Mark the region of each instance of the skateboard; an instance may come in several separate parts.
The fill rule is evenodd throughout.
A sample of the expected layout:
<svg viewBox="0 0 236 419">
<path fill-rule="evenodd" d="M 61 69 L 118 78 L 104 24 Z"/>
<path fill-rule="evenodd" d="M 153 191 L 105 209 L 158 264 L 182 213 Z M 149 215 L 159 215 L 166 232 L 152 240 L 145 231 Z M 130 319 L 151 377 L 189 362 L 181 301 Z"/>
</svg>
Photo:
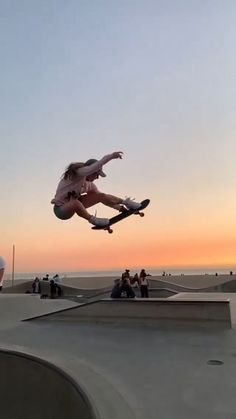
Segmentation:
<svg viewBox="0 0 236 419">
<path fill-rule="evenodd" d="M 113 233 L 113 230 L 111 228 L 112 225 L 134 214 L 143 217 L 145 214 L 141 211 L 144 209 L 149 205 L 150 201 L 149 199 L 146 199 L 141 202 L 141 207 L 137 210 L 131 210 L 125 209 L 117 215 L 113 217 L 109 220 L 109 225 L 105 227 L 95 226 L 92 227 L 92 229 L 97 230 L 107 230 L 109 234 Z"/>
</svg>

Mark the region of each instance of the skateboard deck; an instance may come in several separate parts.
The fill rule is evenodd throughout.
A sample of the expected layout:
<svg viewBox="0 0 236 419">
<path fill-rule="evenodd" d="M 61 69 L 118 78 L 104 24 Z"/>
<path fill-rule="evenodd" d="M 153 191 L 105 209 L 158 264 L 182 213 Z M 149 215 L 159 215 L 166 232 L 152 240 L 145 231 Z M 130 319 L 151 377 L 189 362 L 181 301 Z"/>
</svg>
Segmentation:
<svg viewBox="0 0 236 419">
<path fill-rule="evenodd" d="M 149 199 L 146 199 L 141 202 L 141 207 L 137 210 L 130 210 L 126 209 L 121 212 L 117 215 L 111 218 L 108 226 L 104 227 L 97 226 L 93 226 L 92 229 L 97 230 L 106 230 L 110 233 L 114 232 L 113 231 L 111 228 L 112 225 L 117 223 L 126 218 L 134 214 L 143 217 L 145 214 L 142 212 L 141 211 L 147 207 L 149 205 L 150 201 Z"/>
</svg>

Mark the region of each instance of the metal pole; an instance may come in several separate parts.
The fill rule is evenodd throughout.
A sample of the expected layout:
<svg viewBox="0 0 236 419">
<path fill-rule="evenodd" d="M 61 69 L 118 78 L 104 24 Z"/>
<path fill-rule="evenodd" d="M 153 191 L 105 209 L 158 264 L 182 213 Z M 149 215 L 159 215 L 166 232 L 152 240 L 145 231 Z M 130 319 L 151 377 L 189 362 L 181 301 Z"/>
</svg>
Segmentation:
<svg viewBox="0 0 236 419">
<path fill-rule="evenodd" d="M 12 287 L 14 286 L 14 282 L 15 268 L 15 246 L 13 243 L 13 247 L 12 262 Z"/>
</svg>

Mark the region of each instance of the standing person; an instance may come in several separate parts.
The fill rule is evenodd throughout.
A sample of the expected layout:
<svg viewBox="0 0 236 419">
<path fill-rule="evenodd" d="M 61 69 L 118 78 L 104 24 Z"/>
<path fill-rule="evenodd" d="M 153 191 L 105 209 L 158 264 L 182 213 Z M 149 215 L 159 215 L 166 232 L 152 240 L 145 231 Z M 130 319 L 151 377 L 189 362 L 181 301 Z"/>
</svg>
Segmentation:
<svg viewBox="0 0 236 419">
<path fill-rule="evenodd" d="M 4 276 L 5 268 L 6 264 L 4 259 L 2 259 L 4 258 L 0 256 L 0 292 L 2 291 L 3 285 Z"/>
<path fill-rule="evenodd" d="M 130 271 L 131 270 L 127 269 L 122 273 L 121 277 L 122 281 L 124 279 L 126 279 L 130 286 L 131 280 Z"/>
<path fill-rule="evenodd" d="M 49 283 L 50 289 L 50 298 L 53 299 L 55 298 L 56 294 L 56 286 L 54 280 L 55 279 L 51 279 Z"/>
<path fill-rule="evenodd" d="M 146 269 L 142 269 L 139 276 L 140 284 L 140 285 L 141 298 L 149 298 L 149 291 L 148 293 L 149 282 L 147 278 L 147 274 L 148 275 L 145 270 Z"/>
<path fill-rule="evenodd" d="M 103 165 L 114 159 L 122 159 L 123 153 L 119 151 L 106 155 L 101 160 L 90 159 L 83 163 L 78 162 L 70 164 L 62 176 L 62 178 L 58 185 L 55 195 L 51 202 L 54 206 L 54 213 L 59 219 L 64 220 L 70 219 L 75 214 L 85 219 L 90 223 L 96 226 L 105 227 L 109 225 L 109 218 L 99 218 L 90 214 L 86 209 L 98 203 L 100 203 L 120 211 L 125 210 L 123 208 L 135 210 L 140 208 L 141 204 L 129 198 L 123 199 L 115 196 L 100 192 L 93 182 L 101 176 L 102 178 L 106 176 L 102 169 Z"/>
<path fill-rule="evenodd" d="M 33 293 L 40 294 L 41 294 L 41 286 L 40 281 L 38 277 L 36 277 L 32 285 L 32 289 Z"/>
<path fill-rule="evenodd" d="M 60 276 L 57 274 L 53 276 L 54 284 L 55 284 L 55 288 L 57 292 L 58 297 L 61 297 L 62 295 L 62 282 Z"/>
<path fill-rule="evenodd" d="M 42 278 L 41 285 L 41 298 L 47 298 L 49 296 L 50 292 L 50 287 L 49 274 L 47 274 Z"/>
<path fill-rule="evenodd" d="M 139 285 L 139 277 L 138 273 L 135 273 L 133 277 L 132 279 L 131 277 L 131 285 L 134 287 L 138 287 Z"/>
<path fill-rule="evenodd" d="M 133 289 L 132 290 L 131 281 L 130 270 L 128 269 L 126 269 L 125 272 L 122 273 L 121 279 L 121 283 L 122 293 L 126 293 L 127 298 L 135 298 L 135 293 Z"/>
</svg>

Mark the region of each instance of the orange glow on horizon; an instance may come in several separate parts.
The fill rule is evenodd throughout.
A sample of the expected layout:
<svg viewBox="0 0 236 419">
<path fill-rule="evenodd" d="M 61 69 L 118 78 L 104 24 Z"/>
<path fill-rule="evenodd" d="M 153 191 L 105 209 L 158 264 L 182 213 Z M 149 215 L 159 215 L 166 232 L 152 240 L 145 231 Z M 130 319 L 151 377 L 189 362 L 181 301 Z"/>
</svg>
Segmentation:
<svg viewBox="0 0 236 419">
<path fill-rule="evenodd" d="M 89 250 L 75 246 L 67 247 L 66 242 L 61 246 L 55 247 L 55 243 L 47 243 L 42 247 L 40 243 L 33 243 L 30 249 L 23 246 L 16 247 L 16 272 L 28 272 L 53 270 L 62 271 L 97 270 L 111 270 L 115 268 L 123 269 L 125 266 L 134 267 L 147 266 L 151 267 L 176 266 L 186 267 L 191 266 L 236 266 L 236 260 L 235 250 L 236 242 L 233 240 L 217 241 L 207 241 L 195 240 L 190 243 L 189 240 L 176 240 L 172 242 L 167 241 L 163 243 L 153 241 L 131 244 L 127 241 L 126 243 L 116 243 L 115 247 L 109 246 L 109 242 L 100 244 L 96 242 L 92 243 Z M 8 251 L 8 266 L 11 266 L 11 255 Z"/>
</svg>

